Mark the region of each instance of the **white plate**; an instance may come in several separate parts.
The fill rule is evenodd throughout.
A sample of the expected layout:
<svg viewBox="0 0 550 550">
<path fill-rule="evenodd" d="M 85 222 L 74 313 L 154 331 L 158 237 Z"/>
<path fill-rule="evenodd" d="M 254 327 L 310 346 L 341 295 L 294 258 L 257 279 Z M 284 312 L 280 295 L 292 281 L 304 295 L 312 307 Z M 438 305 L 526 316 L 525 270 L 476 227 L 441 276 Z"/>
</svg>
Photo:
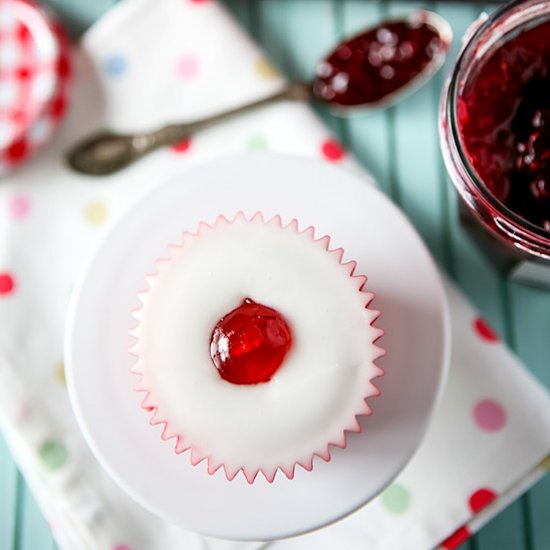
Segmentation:
<svg viewBox="0 0 550 550">
<path fill-rule="evenodd" d="M 426 248 L 404 215 L 381 193 L 357 175 L 322 162 L 294 157 L 258 153 L 217 160 L 189 170 L 176 179 L 156 189 L 119 222 L 99 249 L 78 288 L 70 312 L 66 343 L 66 359 L 71 400 L 81 428 L 97 459 L 123 489 L 147 509 L 179 525 L 207 535 L 239 540 L 264 540 L 285 537 L 321 527 L 354 511 L 381 491 L 407 463 L 423 437 L 447 370 L 449 343 L 447 304 L 439 274 Z M 272 486 L 261 477 L 250 486 L 241 474 L 229 483 L 221 471 L 209 477 L 204 463 L 192 468 L 187 454 L 175 455 L 172 444 L 160 440 L 160 428 L 148 425 L 149 415 L 139 407 L 141 396 L 131 389 L 136 379 L 127 371 L 132 361 L 126 350 L 132 341 L 127 332 L 132 323 L 130 312 L 137 306 L 136 292 L 144 287 L 144 275 L 152 271 L 154 260 L 164 254 L 169 243 L 179 241 L 182 230 L 194 230 L 201 220 L 212 221 L 220 213 L 230 216 L 242 209 L 248 216 L 259 210 L 269 217 L 279 213 L 287 222 L 296 217 L 302 226 L 315 225 L 318 235 L 330 234 L 333 245 L 345 248 L 344 260 L 356 259 L 359 273 L 368 275 L 367 289 L 377 292 L 374 306 L 383 312 L 377 324 L 387 331 L 380 344 L 389 352 L 380 362 L 387 375 L 377 381 L 383 395 L 370 401 L 375 414 L 362 420 L 363 433 L 349 435 L 347 450 L 335 449 L 330 463 L 316 459 L 312 473 L 299 468 L 291 481 L 279 472 Z"/>
</svg>

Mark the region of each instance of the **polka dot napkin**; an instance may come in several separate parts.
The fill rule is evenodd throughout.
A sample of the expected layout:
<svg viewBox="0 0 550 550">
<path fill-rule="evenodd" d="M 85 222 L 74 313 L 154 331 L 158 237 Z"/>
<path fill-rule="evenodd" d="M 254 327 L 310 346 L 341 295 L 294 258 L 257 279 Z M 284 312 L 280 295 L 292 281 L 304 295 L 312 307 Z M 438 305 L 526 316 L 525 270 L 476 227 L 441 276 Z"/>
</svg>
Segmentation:
<svg viewBox="0 0 550 550">
<path fill-rule="evenodd" d="M 68 171 L 61 158 L 68 146 L 97 128 L 111 127 L 120 130 L 146 128 L 174 120 L 189 120 L 268 94 L 283 82 L 262 54 L 214 0 L 124 0 L 88 32 L 75 56 L 75 89 L 69 116 L 49 148 L 7 179 L 0 188 L 0 305 L 0 421 L 13 451 L 63 550 L 144 550 L 254 548 L 259 545 L 208 540 L 157 519 L 132 502 L 103 472 L 89 451 L 73 419 L 65 387 L 62 344 L 67 303 L 77 274 L 110 226 L 142 196 L 173 175 L 198 162 L 237 151 L 267 149 L 312 157 L 358 169 L 306 105 L 282 103 L 208 130 L 169 149 L 162 150 L 120 174 L 99 181 Z M 550 453 L 550 398 L 452 285 L 447 284 L 452 316 L 453 356 L 448 384 L 424 443 L 401 475 L 374 501 L 340 523 L 303 537 L 271 543 L 274 549 L 402 549 L 453 548 L 542 475 L 541 461 Z M 155 32 L 157 40 L 147 40 Z"/>
</svg>

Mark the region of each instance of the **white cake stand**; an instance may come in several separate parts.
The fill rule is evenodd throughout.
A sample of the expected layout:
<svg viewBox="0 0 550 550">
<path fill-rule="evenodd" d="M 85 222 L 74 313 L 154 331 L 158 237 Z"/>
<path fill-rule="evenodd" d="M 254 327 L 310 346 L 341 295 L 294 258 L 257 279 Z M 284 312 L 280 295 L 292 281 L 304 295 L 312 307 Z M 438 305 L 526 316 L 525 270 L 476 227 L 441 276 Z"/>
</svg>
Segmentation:
<svg viewBox="0 0 550 550">
<path fill-rule="evenodd" d="M 102 245 L 77 288 L 70 312 L 66 340 L 66 363 L 71 400 L 81 428 L 96 457 L 121 488 L 150 511 L 181 526 L 208 535 L 229 539 L 266 540 L 291 536 L 318 528 L 349 514 L 378 494 L 406 465 L 422 439 L 444 382 L 449 356 L 449 327 L 446 300 L 439 274 L 427 250 L 408 220 L 387 198 L 362 177 L 322 162 L 287 156 L 255 153 L 218 160 L 190 169 L 175 180 L 159 187 L 122 218 Z M 136 292 L 144 286 L 144 275 L 152 271 L 154 260 L 164 254 L 168 243 L 178 242 L 182 230 L 194 230 L 201 220 L 213 221 L 218 214 L 233 216 L 239 209 L 250 215 L 260 210 L 268 217 L 279 213 L 286 222 L 296 217 L 302 226 L 315 225 L 318 236 L 330 234 L 333 245 L 345 248 L 345 259 L 358 261 L 358 272 L 369 276 L 367 288 L 377 293 L 373 306 L 383 312 L 377 324 L 387 331 L 381 342 L 388 355 L 379 362 L 387 374 L 377 381 L 383 395 L 369 400 L 375 414 L 362 420 L 362 433 L 349 435 L 346 450 L 335 449 L 330 463 L 316 459 L 312 473 L 298 469 L 293 481 L 278 473 L 273 485 L 260 478 L 250 486 L 241 474 L 229 483 L 221 471 L 209 477 L 204 464 L 191 467 L 187 454 L 175 455 L 172 444 L 160 440 L 160 427 L 149 426 L 149 415 L 139 407 L 141 396 L 132 390 L 136 378 L 127 370 L 131 363 L 127 350 L 131 340 L 127 332 L 132 323 L 130 312 L 137 306 Z"/>
</svg>

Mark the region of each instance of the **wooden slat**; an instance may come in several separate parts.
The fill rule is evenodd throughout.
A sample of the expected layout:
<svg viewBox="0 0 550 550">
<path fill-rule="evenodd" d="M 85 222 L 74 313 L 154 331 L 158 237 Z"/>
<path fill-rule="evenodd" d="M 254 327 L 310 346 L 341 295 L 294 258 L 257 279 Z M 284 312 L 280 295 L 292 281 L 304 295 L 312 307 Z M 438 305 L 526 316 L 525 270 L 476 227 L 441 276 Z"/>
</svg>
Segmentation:
<svg viewBox="0 0 550 550">
<path fill-rule="evenodd" d="M 91 1 L 83 0 L 42 0 L 43 3 L 48 5 L 53 8 L 56 13 L 58 13 L 73 35 L 79 34 L 83 31 L 95 21 L 117 2 L 117 0 L 95 0 Z"/>
<path fill-rule="evenodd" d="M 524 548 L 525 535 L 522 509 L 519 501 L 510 506 L 495 518 L 484 528 L 476 535 L 475 544 L 478 550 L 520 550 Z"/>
<path fill-rule="evenodd" d="M 530 530 L 530 538 L 531 546 L 528 550 L 548 550 L 550 547 L 550 523 L 549 519 L 550 499 L 550 476 L 546 476 L 528 493 L 527 500 L 530 510 L 530 521 L 526 528 Z"/>
<path fill-rule="evenodd" d="M 18 475 L 17 470 L 10 453 L 2 437 L 0 435 L 0 550 L 9 550 L 13 549 L 16 532 L 17 496 Z"/>
<path fill-rule="evenodd" d="M 333 0 L 295 0 L 291 1 L 271 0 L 263 0 L 258 6 L 258 13 L 257 17 L 260 41 L 273 60 L 290 79 L 301 81 L 311 79 L 318 61 L 332 48 L 336 40 L 336 28 L 334 14 L 335 9 Z M 316 109 L 323 120 L 336 132 L 339 127 L 339 120 L 332 116 L 324 107 Z"/>
<path fill-rule="evenodd" d="M 293 0 L 292 2 L 276 0 L 263 0 L 260 16 L 261 41 L 267 50 L 284 69 L 288 77 L 294 79 L 310 79 L 313 75 L 318 60 L 331 49 L 335 41 L 334 6 L 332 0 Z"/>
<path fill-rule="evenodd" d="M 399 103 L 394 109 L 393 139 L 395 144 L 395 157 L 390 160 L 390 166 L 394 161 L 396 169 L 397 193 L 396 200 L 420 233 L 437 260 L 444 260 L 443 232 L 444 220 L 442 209 L 442 193 L 440 182 L 439 156 L 434 153 L 438 150 L 437 125 L 437 105 L 439 93 L 439 87 L 433 81 Z M 425 2 L 392 2 L 389 6 L 389 14 L 394 17 L 417 8 L 425 7 Z"/>
<path fill-rule="evenodd" d="M 550 340 L 548 336 L 550 332 L 550 294 L 546 291 L 539 290 L 511 282 L 508 286 L 510 306 L 509 332 L 516 351 L 537 378 L 550 388 Z M 550 479 L 546 477 L 526 495 L 521 499 L 524 519 L 526 540 L 529 545 L 529 550 L 539 550 L 548 549 L 550 542 L 550 523 L 548 519 L 548 504 L 550 500 Z"/>
<path fill-rule="evenodd" d="M 343 139 L 356 157 L 373 175 L 381 189 L 390 196 L 394 196 L 392 188 L 392 169 L 390 159 L 390 153 L 392 146 L 390 131 L 391 122 L 386 112 L 382 111 L 375 111 L 366 115 L 346 119 L 343 125 Z M 348 1 L 340 3 L 342 29 L 338 29 L 341 37 L 350 36 L 363 30 L 379 21 L 385 11 L 385 7 L 381 1 L 360 2 Z"/>
<path fill-rule="evenodd" d="M 20 542 L 18 550 L 52 550 L 54 543 L 50 529 L 35 500 L 29 489 L 25 488 L 22 498 L 21 514 L 19 530 L 20 534 L 19 541 Z"/>
<path fill-rule="evenodd" d="M 550 332 L 550 294 L 546 291 L 534 289 L 518 284 L 509 284 L 510 298 L 510 308 L 513 313 L 511 320 L 510 330 L 516 350 L 528 367 L 546 386 L 550 388 L 550 340 L 548 336 Z M 546 477 L 523 498 L 524 514 L 524 520 L 530 532 L 529 540 L 532 550 L 539 550 L 548 549 L 550 542 L 550 523 L 548 519 L 548 513 L 550 498 L 550 478 Z"/>
<path fill-rule="evenodd" d="M 510 332 L 517 353 L 537 378 L 550 388 L 550 340 L 548 336 L 550 332 L 550 294 L 546 291 L 536 289 L 519 284 L 512 283 L 508 285 L 511 315 L 510 322 Z M 550 479 L 546 478 L 537 484 L 522 500 L 524 516 L 529 541 L 533 550 L 547 549 L 550 541 L 550 523 L 548 519 L 548 504 L 550 500 Z"/>
<path fill-rule="evenodd" d="M 256 28 L 254 14 L 255 16 L 255 10 L 253 4 L 248 0 L 230 0 L 232 1 L 225 2 L 225 4 L 229 10 L 239 22 L 252 36 L 256 37 Z"/>
</svg>

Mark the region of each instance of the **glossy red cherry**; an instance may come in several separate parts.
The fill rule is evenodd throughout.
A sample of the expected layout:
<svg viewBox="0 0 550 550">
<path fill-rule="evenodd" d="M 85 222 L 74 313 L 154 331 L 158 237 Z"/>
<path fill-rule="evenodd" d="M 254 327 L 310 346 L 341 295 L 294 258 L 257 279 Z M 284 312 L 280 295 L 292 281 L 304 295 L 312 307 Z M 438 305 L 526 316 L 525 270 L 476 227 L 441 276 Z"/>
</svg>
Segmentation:
<svg viewBox="0 0 550 550">
<path fill-rule="evenodd" d="M 274 309 L 247 298 L 240 305 L 219 320 L 212 333 L 210 345 L 211 358 L 221 377 L 229 382 L 237 384 L 256 384 L 269 381 L 282 364 L 284 359 L 292 344 L 292 336 L 290 328 L 284 317 Z"/>
</svg>

